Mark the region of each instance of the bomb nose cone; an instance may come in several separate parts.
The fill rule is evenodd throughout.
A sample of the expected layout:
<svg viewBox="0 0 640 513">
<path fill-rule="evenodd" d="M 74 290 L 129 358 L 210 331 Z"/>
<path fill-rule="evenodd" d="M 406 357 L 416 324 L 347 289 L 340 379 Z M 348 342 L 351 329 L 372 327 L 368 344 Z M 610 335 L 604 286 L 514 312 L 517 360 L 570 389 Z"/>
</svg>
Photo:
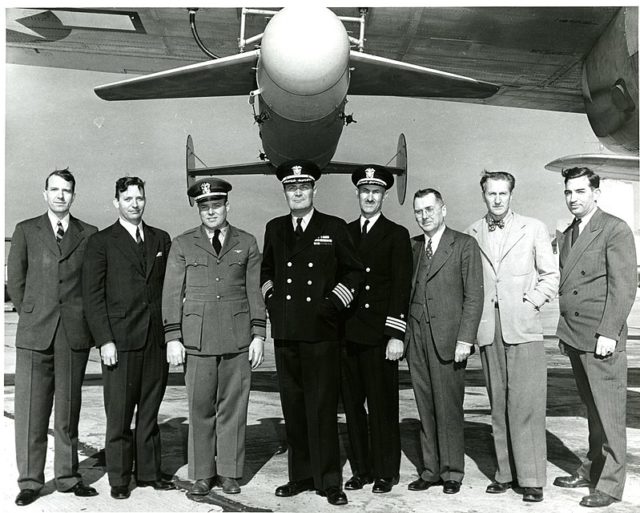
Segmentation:
<svg viewBox="0 0 640 513">
<path fill-rule="evenodd" d="M 321 93 L 336 84 L 344 74 L 349 58 L 350 47 L 347 33 L 341 21 L 327 8 L 316 6 L 291 6 L 283 9 L 268 23 L 263 36 L 261 48 L 261 60 L 272 81 L 281 88 L 293 94 L 307 96 Z"/>
</svg>

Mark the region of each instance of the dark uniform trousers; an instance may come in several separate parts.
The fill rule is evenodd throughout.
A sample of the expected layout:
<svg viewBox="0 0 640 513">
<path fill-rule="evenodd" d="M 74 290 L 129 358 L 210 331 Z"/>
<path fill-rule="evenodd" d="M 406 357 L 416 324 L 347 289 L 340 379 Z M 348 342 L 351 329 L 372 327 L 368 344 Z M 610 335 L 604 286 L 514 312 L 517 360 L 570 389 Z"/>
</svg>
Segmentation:
<svg viewBox="0 0 640 513">
<path fill-rule="evenodd" d="M 42 351 L 16 347 L 15 404 L 20 406 L 15 409 L 15 433 L 17 454 L 24 454 L 25 458 L 18 458 L 19 484 L 20 489 L 41 489 L 44 484 L 44 470 L 47 452 L 47 434 L 50 416 L 55 399 L 54 419 L 55 443 L 54 473 L 58 490 L 68 490 L 80 480 L 78 469 L 78 424 L 81 406 L 81 389 L 89 354 L 89 349 L 74 350 L 69 346 L 63 325 L 59 320 L 51 346 Z M 41 394 L 31 393 L 36 390 L 42 390 Z"/>
<path fill-rule="evenodd" d="M 438 354 L 427 315 L 426 294 L 426 279 L 429 274 L 430 261 L 422 257 L 418 273 L 409 318 L 411 336 L 409 342 L 408 361 L 411 379 L 421 423 L 420 437 L 424 469 L 421 473 L 421 478 L 427 481 L 450 480 L 461 482 L 464 475 L 464 412 L 463 408 L 464 394 L 464 371 L 467 364 L 443 360 Z"/>
</svg>

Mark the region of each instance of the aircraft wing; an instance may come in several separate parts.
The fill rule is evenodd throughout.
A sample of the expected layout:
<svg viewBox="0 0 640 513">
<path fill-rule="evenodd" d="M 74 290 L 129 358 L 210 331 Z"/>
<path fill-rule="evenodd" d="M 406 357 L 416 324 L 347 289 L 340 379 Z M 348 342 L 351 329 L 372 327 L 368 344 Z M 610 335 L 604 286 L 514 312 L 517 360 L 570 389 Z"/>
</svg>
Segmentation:
<svg viewBox="0 0 640 513">
<path fill-rule="evenodd" d="M 376 7 L 368 9 L 364 49 L 367 54 L 474 78 L 480 81 L 501 85 L 499 92 L 489 98 L 467 97 L 453 100 L 494 105 L 584 113 L 581 91 L 581 71 L 582 63 L 621 7 L 604 6 L 572 7 Z M 114 72 L 140 75 L 203 62 L 208 59 L 197 46 L 190 31 L 187 8 L 46 9 L 26 9 L 8 8 L 6 12 L 6 59 L 8 63 Z M 208 49 L 224 57 L 236 54 L 240 23 L 239 8 L 202 8 L 197 13 L 198 33 Z M 247 35 L 263 32 L 267 17 L 251 17 L 247 22 Z M 358 16 L 358 8 L 333 9 L 339 15 Z M 358 83 L 357 70 L 371 64 L 363 59 L 354 65 L 354 81 Z M 249 92 L 243 83 L 234 94 L 243 95 Z M 357 35 L 358 26 L 352 23 L 346 25 L 353 35 Z"/>
<path fill-rule="evenodd" d="M 636 156 L 632 156 L 609 154 L 581 154 L 577 155 L 572 155 L 559 158 L 545 165 L 545 168 L 550 171 L 560 172 L 564 169 L 575 167 L 588 167 L 604 178 L 609 178 L 627 181 L 640 181 L 640 159 Z"/>
<path fill-rule="evenodd" d="M 129 100 L 152 99 L 183 98 L 215 96 L 232 96 L 242 94 L 248 95 L 251 90 L 255 89 L 255 68 L 259 53 L 258 49 L 253 51 L 151 74 L 101 86 L 95 88 L 96 95 L 105 100 Z"/>
<path fill-rule="evenodd" d="M 434 98 L 486 98 L 496 93 L 500 89 L 497 85 L 450 73 L 354 51 L 350 52 L 350 64 L 352 68 L 349 86 L 349 94 Z"/>
</svg>

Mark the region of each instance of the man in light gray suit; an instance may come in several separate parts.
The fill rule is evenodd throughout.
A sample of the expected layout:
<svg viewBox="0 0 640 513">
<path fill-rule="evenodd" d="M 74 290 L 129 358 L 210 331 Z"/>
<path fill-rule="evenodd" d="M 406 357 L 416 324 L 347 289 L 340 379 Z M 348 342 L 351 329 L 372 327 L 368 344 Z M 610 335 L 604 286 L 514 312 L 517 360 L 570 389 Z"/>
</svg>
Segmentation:
<svg viewBox="0 0 640 513">
<path fill-rule="evenodd" d="M 49 417 L 55 400 L 54 429 L 54 469 L 56 488 L 61 492 L 68 492 L 84 497 L 98 495 L 94 488 L 84 485 L 78 470 L 78 426 L 81 403 L 81 389 L 92 340 L 83 312 L 81 284 L 81 269 L 88 237 L 98 229 L 70 215 L 69 211 L 75 197 L 75 177 L 66 169 L 53 171 L 46 179 L 43 193 L 48 209 L 45 214 L 19 223 L 13 234 L 7 268 L 9 294 L 19 315 L 16 337 L 15 404 L 15 438 L 20 492 L 15 501 L 18 506 L 25 506 L 36 500 L 44 482 Z"/>
<path fill-rule="evenodd" d="M 540 308 L 557 294 L 559 276 L 558 268 L 546 226 L 538 220 L 515 213 L 510 207 L 516 180 L 509 172 L 485 172 L 480 181 L 482 196 L 487 208 L 487 214 L 468 228 L 467 232 L 477 240 L 482 254 L 484 285 L 484 306 L 477 338 L 491 406 L 493 436 L 498 466 L 494 482 L 487 487 L 487 493 L 503 493 L 515 486 L 522 486 L 524 502 L 538 502 L 543 500 L 543 488 L 546 483 L 546 445 L 545 430 L 547 373 Z"/>
<path fill-rule="evenodd" d="M 575 220 L 559 240 L 561 277 L 559 286 L 560 314 L 557 331 L 561 352 L 569 356 L 579 394 L 586 407 L 589 431 L 589 449 L 586 460 L 572 475 L 555 478 L 554 485 L 567 488 L 589 487 L 595 490 L 582 499 L 580 504 L 589 507 L 603 507 L 621 499 L 625 483 L 627 366 L 626 344 L 627 334 L 626 321 L 634 302 L 637 289 L 636 258 L 635 244 L 632 232 L 624 221 L 601 210 L 597 206 L 600 178 L 588 167 L 564 169 L 566 203 Z"/>
</svg>

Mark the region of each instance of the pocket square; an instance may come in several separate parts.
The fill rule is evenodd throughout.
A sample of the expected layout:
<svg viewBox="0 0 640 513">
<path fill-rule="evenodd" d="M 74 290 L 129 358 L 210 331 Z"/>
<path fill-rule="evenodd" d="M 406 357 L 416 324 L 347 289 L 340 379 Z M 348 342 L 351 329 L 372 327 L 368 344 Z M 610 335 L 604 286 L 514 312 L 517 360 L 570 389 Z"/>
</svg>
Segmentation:
<svg viewBox="0 0 640 513">
<path fill-rule="evenodd" d="M 162 252 L 160 251 L 156 254 L 156 258 L 159 257 L 163 256 L 162 255 Z"/>
</svg>

